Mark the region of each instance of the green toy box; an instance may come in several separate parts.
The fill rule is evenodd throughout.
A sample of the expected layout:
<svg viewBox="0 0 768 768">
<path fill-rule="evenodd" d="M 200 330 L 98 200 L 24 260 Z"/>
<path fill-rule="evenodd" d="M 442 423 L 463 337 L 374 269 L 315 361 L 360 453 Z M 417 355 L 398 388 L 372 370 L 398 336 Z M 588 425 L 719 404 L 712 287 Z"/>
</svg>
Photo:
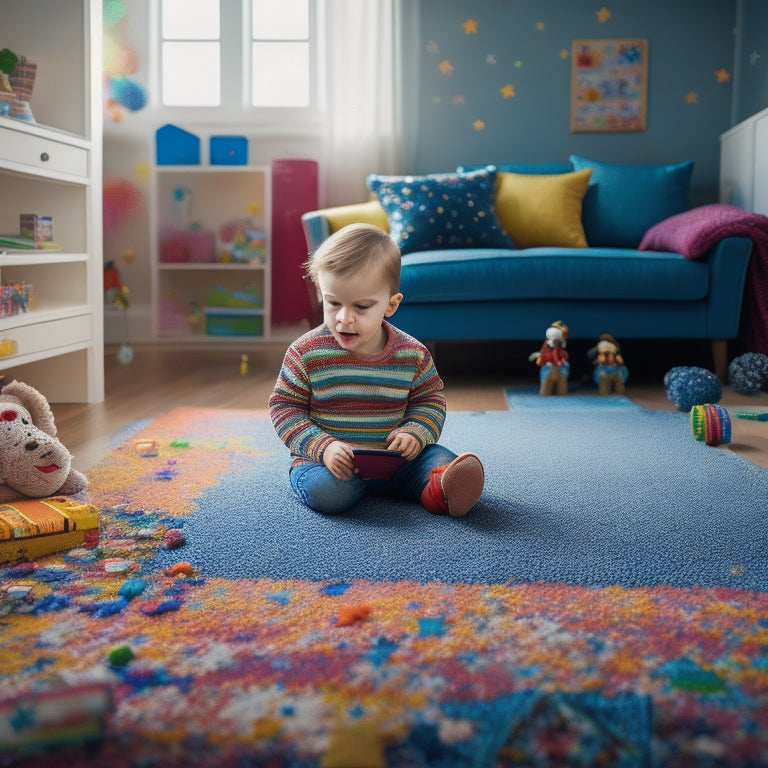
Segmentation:
<svg viewBox="0 0 768 768">
<path fill-rule="evenodd" d="M 263 336 L 263 310 L 257 309 L 218 307 L 205 307 L 205 327 L 207 335 L 228 336 Z"/>
</svg>

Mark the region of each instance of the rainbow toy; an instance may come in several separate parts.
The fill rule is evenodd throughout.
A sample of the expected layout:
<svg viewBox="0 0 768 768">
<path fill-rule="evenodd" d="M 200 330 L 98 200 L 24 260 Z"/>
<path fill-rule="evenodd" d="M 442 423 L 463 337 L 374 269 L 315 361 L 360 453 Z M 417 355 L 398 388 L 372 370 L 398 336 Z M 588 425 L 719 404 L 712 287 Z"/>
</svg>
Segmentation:
<svg viewBox="0 0 768 768">
<path fill-rule="evenodd" d="M 690 412 L 690 422 L 693 435 L 696 440 L 702 441 L 711 446 L 730 443 L 731 439 L 731 422 L 727 411 L 723 407 L 714 404 L 694 405 Z"/>
</svg>

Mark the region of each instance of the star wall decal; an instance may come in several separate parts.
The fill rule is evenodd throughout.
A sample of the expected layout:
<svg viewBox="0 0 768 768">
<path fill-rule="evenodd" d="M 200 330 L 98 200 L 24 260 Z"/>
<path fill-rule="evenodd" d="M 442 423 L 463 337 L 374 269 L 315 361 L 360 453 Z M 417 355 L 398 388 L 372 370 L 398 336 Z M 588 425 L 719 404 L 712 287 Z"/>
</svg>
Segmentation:
<svg viewBox="0 0 768 768">
<path fill-rule="evenodd" d="M 699 94 L 694 91 L 689 91 L 684 94 L 685 103 L 689 104 L 698 104 Z"/>
<path fill-rule="evenodd" d="M 598 19 L 599 23 L 603 24 L 607 22 L 611 17 L 611 12 L 604 6 L 594 13 Z"/>
<path fill-rule="evenodd" d="M 541 21 L 537 21 L 535 27 L 537 31 L 543 31 L 545 28 L 545 23 Z"/>
<path fill-rule="evenodd" d="M 757 63 L 760 58 L 760 54 L 756 51 L 752 51 L 749 55 L 749 62 L 752 66 L 756 66 Z"/>
<path fill-rule="evenodd" d="M 465 96 L 462 94 L 457 94 L 452 97 L 452 104 L 456 106 L 462 106 L 465 102 Z"/>
<path fill-rule="evenodd" d="M 731 81 L 731 74 L 723 66 L 718 70 L 714 71 L 715 76 L 718 83 L 723 83 Z"/>
<path fill-rule="evenodd" d="M 568 49 L 562 48 L 559 53 L 559 57 L 564 60 L 565 59 L 569 58 L 570 54 L 570 53 Z"/>
<path fill-rule="evenodd" d="M 435 54 L 439 53 L 439 48 L 436 42 L 430 40 L 426 45 L 426 49 L 428 53 Z"/>
<path fill-rule="evenodd" d="M 477 21 L 471 18 L 467 18 L 462 24 L 465 34 L 477 34 L 478 30 L 478 26 Z"/>
<path fill-rule="evenodd" d="M 439 70 L 444 74 L 452 74 L 454 70 L 453 66 L 449 60 L 442 60 L 438 66 Z"/>
<path fill-rule="evenodd" d="M 484 130 L 485 126 L 485 122 L 483 120 L 477 119 L 472 124 L 475 131 L 480 131 Z"/>
<path fill-rule="evenodd" d="M 498 62 L 497 61 L 495 54 L 488 53 L 486 57 L 486 64 L 490 65 L 494 65 Z"/>
<path fill-rule="evenodd" d="M 511 98 L 515 97 L 516 93 L 515 94 L 515 89 L 513 84 L 507 84 L 499 89 L 502 94 L 504 99 Z"/>
</svg>

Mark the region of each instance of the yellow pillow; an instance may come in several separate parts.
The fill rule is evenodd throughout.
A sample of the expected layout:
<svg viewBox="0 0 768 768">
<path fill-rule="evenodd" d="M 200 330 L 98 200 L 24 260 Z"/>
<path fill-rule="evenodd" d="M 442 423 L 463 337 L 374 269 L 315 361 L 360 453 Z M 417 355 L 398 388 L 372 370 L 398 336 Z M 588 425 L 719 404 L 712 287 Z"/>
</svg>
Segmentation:
<svg viewBox="0 0 768 768">
<path fill-rule="evenodd" d="M 326 209 L 323 211 L 329 222 L 331 233 L 335 232 L 347 225 L 354 223 L 368 223 L 376 226 L 389 233 L 389 222 L 386 213 L 377 198 L 364 203 L 345 205 Z"/>
<path fill-rule="evenodd" d="M 583 248 L 588 247 L 581 218 L 583 198 L 587 190 L 592 169 L 588 168 L 579 171 L 561 174 L 520 174 L 500 171 L 496 194 L 496 206 L 497 214 L 504 228 L 519 248 L 546 246 Z"/>
</svg>

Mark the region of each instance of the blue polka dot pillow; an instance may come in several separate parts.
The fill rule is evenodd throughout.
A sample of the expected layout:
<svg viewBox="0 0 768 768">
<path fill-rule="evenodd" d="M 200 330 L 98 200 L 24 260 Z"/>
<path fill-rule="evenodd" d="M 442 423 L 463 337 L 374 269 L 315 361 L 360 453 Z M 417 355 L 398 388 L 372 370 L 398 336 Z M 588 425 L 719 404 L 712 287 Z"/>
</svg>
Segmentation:
<svg viewBox="0 0 768 768">
<path fill-rule="evenodd" d="M 514 244 L 501 225 L 496 215 L 495 198 L 497 171 L 492 165 L 484 169 L 465 172 L 431 174 L 422 176 L 390 176 L 370 175 L 366 181 L 368 188 L 376 194 L 389 219 L 390 233 L 403 254 L 426 250 L 464 248 L 513 248 Z"/>
</svg>

